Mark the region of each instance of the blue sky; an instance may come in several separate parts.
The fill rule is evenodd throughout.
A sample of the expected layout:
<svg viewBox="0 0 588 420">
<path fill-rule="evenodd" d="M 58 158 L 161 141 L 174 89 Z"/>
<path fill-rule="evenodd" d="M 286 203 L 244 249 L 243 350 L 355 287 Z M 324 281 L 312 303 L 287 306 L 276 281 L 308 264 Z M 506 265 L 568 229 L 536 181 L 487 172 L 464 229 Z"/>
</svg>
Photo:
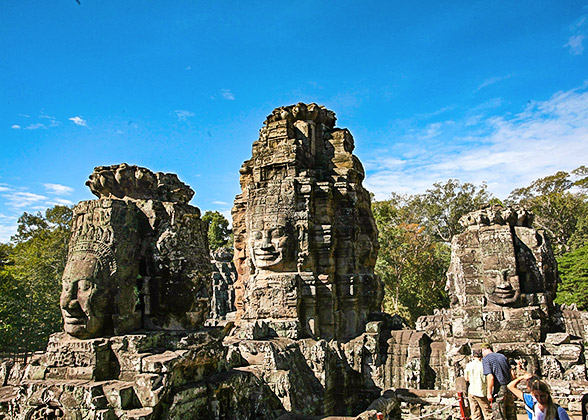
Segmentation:
<svg viewBox="0 0 588 420">
<path fill-rule="evenodd" d="M 452 178 L 478 184 L 485 181 L 493 193 L 504 199 L 511 190 L 542 176 L 588 163 L 588 1 L 334 1 L 155 1 L 65 0 L 46 2 L 23 0 L 3 3 L 0 18 L 0 142 L 0 241 L 7 241 L 15 231 L 18 216 L 57 204 L 71 204 L 93 197 L 84 183 L 94 166 L 126 162 L 165 172 L 174 172 L 197 192 L 191 203 L 205 210 L 218 210 L 228 215 L 234 196 L 239 192 L 238 169 L 251 155 L 251 146 L 266 115 L 276 107 L 301 101 L 321 103 L 337 113 L 339 127 L 348 127 L 356 139 L 356 152 L 367 170 L 366 187 L 382 200 L 392 192 L 422 193 L 434 183 Z"/>
</svg>

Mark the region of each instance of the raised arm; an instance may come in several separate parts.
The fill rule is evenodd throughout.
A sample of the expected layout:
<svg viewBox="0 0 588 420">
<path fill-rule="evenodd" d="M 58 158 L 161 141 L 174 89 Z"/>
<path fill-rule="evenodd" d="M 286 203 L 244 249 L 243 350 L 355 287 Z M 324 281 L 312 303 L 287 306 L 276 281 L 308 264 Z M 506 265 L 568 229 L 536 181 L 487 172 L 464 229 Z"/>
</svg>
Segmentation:
<svg viewBox="0 0 588 420">
<path fill-rule="evenodd" d="M 525 379 L 529 379 L 533 375 L 529 373 L 526 373 L 525 375 L 518 377 L 510 382 L 507 386 L 507 387 L 518 399 L 523 400 L 523 392 L 517 388 L 518 383 Z"/>
</svg>

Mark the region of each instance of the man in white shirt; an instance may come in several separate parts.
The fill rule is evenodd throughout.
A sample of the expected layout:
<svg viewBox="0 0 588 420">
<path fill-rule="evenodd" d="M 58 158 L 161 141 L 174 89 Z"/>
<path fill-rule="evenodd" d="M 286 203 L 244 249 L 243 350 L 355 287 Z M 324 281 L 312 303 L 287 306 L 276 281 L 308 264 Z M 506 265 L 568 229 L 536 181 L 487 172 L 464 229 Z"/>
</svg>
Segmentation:
<svg viewBox="0 0 588 420">
<path fill-rule="evenodd" d="M 468 399 L 470 406 L 471 416 L 471 420 L 492 420 L 492 412 L 490 404 L 486 396 L 486 379 L 483 373 L 482 354 L 482 350 L 473 350 L 473 359 L 466 365 L 464 375 L 468 385 Z"/>
</svg>

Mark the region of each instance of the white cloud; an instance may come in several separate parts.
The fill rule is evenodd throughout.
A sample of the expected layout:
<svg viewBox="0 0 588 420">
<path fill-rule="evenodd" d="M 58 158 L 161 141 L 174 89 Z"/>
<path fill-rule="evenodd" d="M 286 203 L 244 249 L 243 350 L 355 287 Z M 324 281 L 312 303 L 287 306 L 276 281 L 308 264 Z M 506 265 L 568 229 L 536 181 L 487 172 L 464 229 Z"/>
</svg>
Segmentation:
<svg viewBox="0 0 588 420">
<path fill-rule="evenodd" d="M 10 241 L 11 236 L 15 235 L 17 231 L 17 225 L 15 224 L 8 225 L 0 224 L 0 243 L 6 243 Z"/>
<path fill-rule="evenodd" d="M 19 208 L 30 206 L 44 200 L 47 200 L 47 197 L 42 195 L 26 192 L 18 191 L 20 192 L 11 192 L 7 194 L 2 195 L 7 201 L 9 206 Z"/>
<path fill-rule="evenodd" d="M 43 112 L 42 111 L 38 118 L 47 119 L 51 122 L 49 122 L 49 127 L 55 127 L 60 125 L 61 124 L 55 117 L 51 116 L 48 115 Z"/>
<path fill-rule="evenodd" d="M 79 116 L 69 118 L 70 122 L 71 121 L 75 124 L 79 126 L 88 127 L 87 125 L 87 121 L 82 118 Z"/>
<path fill-rule="evenodd" d="M 220 211 L 221 214 L 226 218 L 229 223 L 229 228 L 233 229 L 232 228 L 232 218 L 231 211 L 230 209 L 228 210 Z"/>
<path fill-rule="evenodd" d="M 212 201 L 212 204 L 219 205 L 230 205 L 226 202 L 222 201 Z"/>
<path fill-rule="evenodd" d="M 235 97 L 233 93 L 228 89 L 221 89 L 221 94 L 224 99 L 229 100 L 235 100 Z"/>
<path fill-rule="evenodd" d="M 582 54 L 584 49 L 583 44 L 583 42 L 586 37 L 581 34 L 577 34 L 579 35 L 574 35 L 570 37 L 568 41 L 564 46 L 565 47 L 569 48 L 569 51 L 571 55 L 580 55 Z"/>
<path fill-rule="evenodd" d="M 525 186 L 534 180 L 562 170 L 568 171 L 585 164 L 588 153 L 588 91 L 587 86 L 565 92 L 558 92 L 546 101 L 530 103 L 521 113 L 506 116 L 482 117 L 474 129 L 466 124 L 467 117 L 447 134 L 438 127 L 429 126 L 408 136 L 400 146 L 384 155 L 380 151 L 368 160 L 366 186 L 379 200 L 387 198 L 392 191 L 400 193 L 422 193 L 435 182 L 444 182 L 451 178 L 476 184 L 486 181 L 490 191 L 500 198 L 506 198 L 514 188 Z M 431 139 L 430 132 L 437 134 Z"/>
<path fill-rule="evenodd" d="M 176 110 L 174 111 L 179 121 L 187 121 L 188 118 L 196 116 L 195 115 L 193 112 L 185 110 Z"/>
<path fill-rule="evenodd" d="M 506 80 L 512 77 L 513 76 L 511 73 L 510 75 L 502 76 L 497 76 L 489 78 L 483 81 L 474 91 L 474 92 L 478 92 L 480 90 L 486 87 L 497 83 L 501 81 Z"/>
<path fill-rule="evenodd" d="M 45 125 L 41 123 L 33 123 L 35 124 L 26 125 L 28 126 L 23 127 L 23 129 L 28 130 L 36 130 L 41 128 L 45 128 Z"/>
<path fill-rule="evenodd" d="M 71 195 L 71 194 L 74 190 L 73 188 L 59 184 L 48 183 L 44 183 L 43 185 L 47 191 L 48 193 L 58 195 Z"/>
<path fill-rule="evenodd" d="M 14 190 L 7 184 L 0 184 L 0 192 L 5 192 Z"/>
<path fill-rule="evenodd" d="M 58 126 L 61 124 L 55 117 L 47 115 L 42 111 L 38 117 L 38 118 L 44 120 L 49 120 L 44 122 L 39 122 L 27 124 L 13 124 L 10 128 L 18 130 L 20 129 L 29 130 L 45 129 Z M 26 118 L 31 118 L 28 114 L 17 114 L 21 117 Z"/>
<path fill-rule="evenodd" d="M 74 203 L 71 201 L 66 199 L 60 198 L 52 198 L 51 200 L 46 202 L 45 204 L 48 206 L 60 205 L 65 206 L 73 205 Z M 44 206 L 43 209 L 45 208 Z"/>
</svg>

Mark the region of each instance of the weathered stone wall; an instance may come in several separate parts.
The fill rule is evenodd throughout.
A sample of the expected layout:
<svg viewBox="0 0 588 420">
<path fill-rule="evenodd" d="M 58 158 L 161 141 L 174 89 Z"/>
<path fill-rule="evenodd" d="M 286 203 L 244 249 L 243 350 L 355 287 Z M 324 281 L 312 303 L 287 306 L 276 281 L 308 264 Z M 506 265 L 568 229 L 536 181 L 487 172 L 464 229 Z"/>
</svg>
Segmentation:
<svg viewBox="0 0 588 420">
<path fill-rule="evenodd" d="M 212 253 L 212 293 L 210 318 L 219 320 L 223 320 L 233 317 L 236 310 L 235 305 L 235 295 L 234 284 L 237 278 L 236 270 L 233 261 L 233 254 L 228 248 L 220 248 Z"/>
<path fill-rule="evenodd" d="M 51 419 L 135 419 L 139 420 L 174 419 L 178 420 L 212 418 L 240 419 L 275 418 L 285 412 L 279 400 L 266 385 L 251 373 L 240 370 L 228 370 L 232 362 L 226 358 L 227 350 L 222 344 L 223 330 L 216 329 L 191 333 L 157 332 L 81 340 L 60 332 L 52 336 L 46 353 L 37 355 L 26 365 L 15 364 L 11 367 L 4 387 L 0 387 L 0 401 L 4 406 L 4 413 L 10 420 Z"/>
</svg>

